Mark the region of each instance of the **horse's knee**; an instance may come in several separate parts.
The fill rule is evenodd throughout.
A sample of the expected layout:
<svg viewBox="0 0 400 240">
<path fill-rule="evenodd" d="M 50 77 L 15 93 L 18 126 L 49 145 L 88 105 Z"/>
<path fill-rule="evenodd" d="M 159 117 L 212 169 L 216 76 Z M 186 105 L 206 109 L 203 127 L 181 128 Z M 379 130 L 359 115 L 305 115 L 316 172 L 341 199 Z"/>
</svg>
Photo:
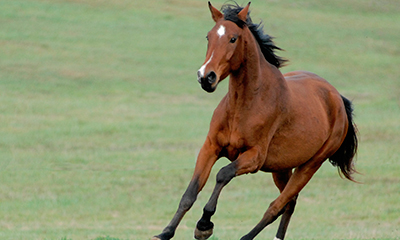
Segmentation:
<svg viewBox="0 0 400 240">
<path fill-rule="evenodd" d="M 199 185 L 197 180 L 191 182 L 183 195 L 179 204 L 179 209 L 185 211 L 189 210 L 191 208 L 195 201 L 196 201 L 199 187 L 198 187 Z"/>
<path fill-rule="evenodd" d="M 235 177 L 236 173 L 236 168 L 233 163 L 228 165 L 222 168 L 221 169 L 218 173 L 216 177 L 217 184 L 221 184 L 225 185 L 228 183 Z"/>
<path fill-rule="evenodd" d="M 184 195 L 181 200 L 179 204 L 179 209 L 184 211 L 188 211 L 192 206 L 194 203 L 196 199 L 196 197 L 185 195 Z"/>
</svg>

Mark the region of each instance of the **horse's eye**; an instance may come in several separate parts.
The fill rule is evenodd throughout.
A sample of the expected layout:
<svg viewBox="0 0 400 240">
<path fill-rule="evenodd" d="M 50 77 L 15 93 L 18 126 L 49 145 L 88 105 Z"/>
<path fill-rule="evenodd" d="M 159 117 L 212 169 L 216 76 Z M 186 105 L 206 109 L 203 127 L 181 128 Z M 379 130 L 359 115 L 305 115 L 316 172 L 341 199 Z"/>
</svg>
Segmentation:
<svg viewBox="0 0 400 240">
<path fill-rule="evenodd" d="M 230 43 L 235 43 L 237 39 L 238 38 L 233 37 L 230 39 Z"/>
<path fill-rule="evenodd" d="M 206 36 L 206 39 L 209 40 L 208 36 Z"/>
</svg>

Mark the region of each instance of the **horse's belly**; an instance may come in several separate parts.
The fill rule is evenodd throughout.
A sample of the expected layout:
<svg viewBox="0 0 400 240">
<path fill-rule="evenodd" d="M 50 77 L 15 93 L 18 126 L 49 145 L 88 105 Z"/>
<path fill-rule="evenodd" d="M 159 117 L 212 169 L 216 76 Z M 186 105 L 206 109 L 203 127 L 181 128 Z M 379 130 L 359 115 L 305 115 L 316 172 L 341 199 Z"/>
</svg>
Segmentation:
<svg viewBox="0 0 400 240">
<path fill-rule="evenodd" d="M 278 148 L 280 149 L 272 149 L 269 153 L 262 168 L 261 169 L 262 171 L 271 172 L 276 172 L 294 168 L 301 165 L 309 160 L 315 153 L 302 153 L 296 154 L 297 151 L 293 151 L 285 149 L 282 147 Z"/>
<path fill-rule="evenodd" d="M 296 134 L 296 133 L 291 132 L 287 134 L 278 135 L 273 138 L 269 146 L 268 152 L 263 167 L 260 169 L 263 171 L 272 172 L 285 170 L 294 168 L 299 166 L 303 164 L 309 160 L 322 148 L 327 136 L 323 133 L 315 129 L 314 131 L 309 129 L 308 135 L 300 132 Z"/>
</svg>

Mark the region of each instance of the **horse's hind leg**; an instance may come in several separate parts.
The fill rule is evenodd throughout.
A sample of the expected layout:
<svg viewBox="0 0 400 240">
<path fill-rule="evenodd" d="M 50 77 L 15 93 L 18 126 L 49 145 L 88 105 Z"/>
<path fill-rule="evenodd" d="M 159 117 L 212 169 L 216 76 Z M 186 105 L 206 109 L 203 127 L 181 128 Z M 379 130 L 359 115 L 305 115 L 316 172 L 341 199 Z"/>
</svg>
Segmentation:
<svg viewBox="0 0 400 240">
<path fill-rule="evenodd" d="M 279 216 L 285 212 L 285 208 L 289 202 L 291 202 L 308 182 L 321 165 L 323 161 L 314 161 L 310 160 L 310 161 L 298 167 L 290 178 L 287 184 L 282 192 L 276 200 L 272 202 L 259 223 L 246 235 L 241 238 L 241 240 L 249 240 L 253 239 L 268 225 L 275 221 Z"/>
<path fill-rule="evenodd" d="M 297 194 L 286 206 L 281 218 L 281 219 L 277 234 L 275 239 L 279 240 L 283 240 L 290 221 L 290 219 L 294 211 L 296 203 L 297 198 Z M 283 193 L 282 192 L 286 186 L 292 174 L 292 170 L 290 170 L 286 172 L 273 173 L 273 178 L 276 186 L 277 186 L 281 193 Z"/>
</svg>

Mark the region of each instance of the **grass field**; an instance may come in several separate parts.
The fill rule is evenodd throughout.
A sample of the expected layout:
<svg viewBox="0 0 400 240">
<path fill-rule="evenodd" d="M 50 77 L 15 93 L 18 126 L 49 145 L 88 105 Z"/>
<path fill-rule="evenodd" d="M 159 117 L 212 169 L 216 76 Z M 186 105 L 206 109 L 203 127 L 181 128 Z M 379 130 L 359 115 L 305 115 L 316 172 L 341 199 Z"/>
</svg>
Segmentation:
<svg viewBox="0 0 400 240">
<path fill-rule="evenodd" d="M 148 239 L 161 231 L 170 220 L 191 177 L 197 153 L 205 138 L 212 112 L 227 90 L 227 80 L 212 94 L 205 93 L 196 81 L 196 70 L 203 64 L 206 48 L 205 35 L 213 25 L 205 0 L 133 0 L 15 0 L 0 2 L 0 239 L 40 239 L 69 240 L 88 239 L 105 240 Z M 286 239 L 400 239 L 400 2 L 396 0 L 278 1 L 253 1 L 251 6 L 253 21 L 264 20 L 266 32 L 276 37 L 276 44 L 287 51 L 279 53 L 290 60 L 290 65 L 281 70 L 285 72 L 300 69 L 315 72 L 330 81 L 344 95 L 353 100 L 360 138 L 357 166 L 361 174 L 355 178 L 364 184 L 356 184 L 340 179 L 335 168 L 326 163 L 302 192 Z M 237 239 L 249 231 L 259 220 L 269 204 L 278 194 L 269 174 L 259 173 L 234 179 L 223 191 L 214 221 L 216 228 L 213 240 Z M 217 164 L 208 183 L 191 210 L 182 221 L 174 239 L 192 239 L 194 227 L 211 192 L 216 171 L 228 162 L 222 158 Z M 276 223 L 263 231 L 257 239 L 273 239 L 277 228 Z M 219 8 L 225 0 L 214 0 L 213 4 Z"/>
</svg>

